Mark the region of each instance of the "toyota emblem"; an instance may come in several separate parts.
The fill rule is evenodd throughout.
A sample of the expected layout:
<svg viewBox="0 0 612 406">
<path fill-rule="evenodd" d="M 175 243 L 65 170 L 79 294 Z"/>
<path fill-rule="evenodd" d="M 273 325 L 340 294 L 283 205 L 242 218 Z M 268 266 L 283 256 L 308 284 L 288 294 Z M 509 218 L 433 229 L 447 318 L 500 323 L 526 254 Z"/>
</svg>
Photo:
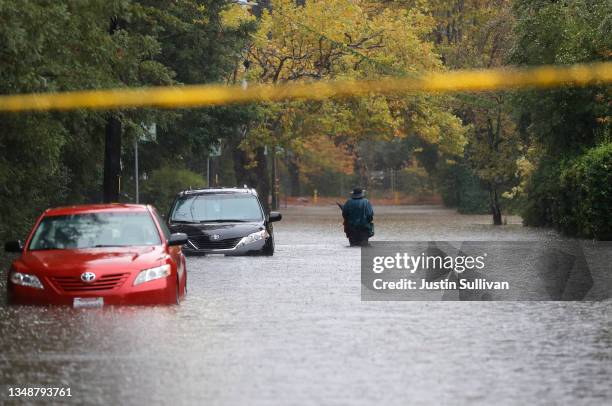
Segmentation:
<svg viewBox="0 0 612 406">
<path fill-rule="evenodd" d="M 96 278 L 96 275 L 92 272 L 83 272 L 85 273 L 81 274 L 81 280 L 84 282 L 89 283 L 93 282 Z"/>
<path fill-rule="evenodd" d="M 222 237 L 218 234 L 215 234 L 211 235 L 211 240 L 218 240 Z"/>
</svg>

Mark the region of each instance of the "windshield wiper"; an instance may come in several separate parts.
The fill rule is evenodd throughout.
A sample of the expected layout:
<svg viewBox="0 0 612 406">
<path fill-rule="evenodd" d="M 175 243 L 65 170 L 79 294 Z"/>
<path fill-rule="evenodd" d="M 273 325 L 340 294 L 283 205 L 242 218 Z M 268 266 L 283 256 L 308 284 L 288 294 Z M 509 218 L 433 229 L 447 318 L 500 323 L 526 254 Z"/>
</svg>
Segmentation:
<svg viewBox="0 0 612 406">
<path fill-rule="evenodd" d="M 108 244 L 98 244 L 93 246 L 95 248 L 115 247 L 125 247 L 126 245 Z"/>
<path fill-rule="evenodd" d="M 202 223 L 218 223 L 237 222 L 247 222 L 247 220 L 231 219 L 213 219 L 211 220 L 203 220 L 199 222 Z"/>
<path fill-rule="evenodd" d="M 180 220 L 170 219 L 171 223 L 191 224 L 196 224 L 201 223 L 198 221 L 194 221 Z"/>
</svg>

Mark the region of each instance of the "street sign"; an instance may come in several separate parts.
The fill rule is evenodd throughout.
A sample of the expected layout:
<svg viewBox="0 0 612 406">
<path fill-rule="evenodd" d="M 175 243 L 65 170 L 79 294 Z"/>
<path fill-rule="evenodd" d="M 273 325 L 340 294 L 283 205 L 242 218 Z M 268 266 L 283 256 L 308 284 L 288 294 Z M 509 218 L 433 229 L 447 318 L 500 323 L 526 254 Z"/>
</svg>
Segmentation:
<svg viewBox="0 0 612 406">
<path fill-rule="evenodd" d="M 216 145 L 211 145 L 209 151 L 209 156 L 212 157 L 216 157 L 221 156 L 222 151 L 221 150 L 221 145 L 219 144 L 214 144 Z"/>
<path fill-rule="evenodd" d="M 157 138 L 157 130 L 156 123 L 147 124 L 143 123 L 141 123 L 141 125 L 143 129 L 143 133 L 139 139 L 139 141 L 146 142 L 156 142 Z"/>
</svg>

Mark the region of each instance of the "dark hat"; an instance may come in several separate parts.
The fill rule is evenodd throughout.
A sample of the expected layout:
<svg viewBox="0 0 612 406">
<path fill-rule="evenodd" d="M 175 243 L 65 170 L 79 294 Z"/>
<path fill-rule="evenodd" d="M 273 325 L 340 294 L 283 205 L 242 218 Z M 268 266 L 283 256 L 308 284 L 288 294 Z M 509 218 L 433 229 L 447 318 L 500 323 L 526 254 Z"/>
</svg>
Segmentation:
<svg viewBox="0 0 612 406">
<path fill-rule="evenodd" d="M 361 188 L 354 188 L 352 192 L 351 193 L 351 197 L 355 199 L 364 197 L 365 191 Z"/>
</svg>

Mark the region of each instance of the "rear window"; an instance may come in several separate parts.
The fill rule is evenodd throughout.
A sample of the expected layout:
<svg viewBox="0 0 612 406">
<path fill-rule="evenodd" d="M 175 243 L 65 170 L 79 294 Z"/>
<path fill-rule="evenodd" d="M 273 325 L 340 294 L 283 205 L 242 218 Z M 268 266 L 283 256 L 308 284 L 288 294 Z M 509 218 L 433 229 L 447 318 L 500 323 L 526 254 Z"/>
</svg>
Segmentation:
<svg viewBox="0 0 612 406">
<path fill-rule="evenodd" d="M 51 216 L 43 218 L 36 230 L 29 247 L 30 250 L 73 249 L 80 249 L 100 247 L 145 246 L 161 244 L 159 233 L 152 218 L 148 212 L 125 213 L 121 212 L 104 212 L 100 213 L 87 213 L 71 215 Z"/>
</svg>

